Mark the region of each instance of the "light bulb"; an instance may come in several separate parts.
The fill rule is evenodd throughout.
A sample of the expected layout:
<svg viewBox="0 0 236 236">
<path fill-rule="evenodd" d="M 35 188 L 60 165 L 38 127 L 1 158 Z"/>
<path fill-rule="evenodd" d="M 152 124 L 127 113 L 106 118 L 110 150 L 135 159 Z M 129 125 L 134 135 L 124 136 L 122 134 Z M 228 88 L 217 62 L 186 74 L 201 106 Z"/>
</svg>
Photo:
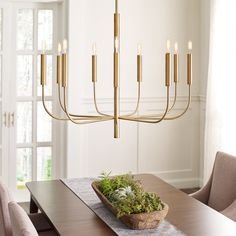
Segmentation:
<svg viewBox="0 0 236 236">
<path fill-rule="evenodd" d="M 92 51 L 93 55 L 96 55 L 96 43 L 93 43 L 92 47 Z"/>
<path fill-rule="evenodd" d="M 138 44 L 137 49 L 138 55 L 141 55 L 142 53 L 142 45 L 140 44 Z"/>
<path fill-rule="evenodd" d="M 193 46 L 192 41 L 189 41 L 188 44 L 188 49 L 191 50 L 192 50 Z"/>
<path fill-rule="evenodd" d="M 42 49 L 43 55 L 46 51 L 47 45 L 46 46 L 46 41 L 44 39 L 42 42 Z"/>
<path fill-rule="evenodd" d="M 68 44 L 66 39 L 64 39 L 63 42 L 63 48 L 64 52 L 66 52 L 68 47 Z"/>
<path fill-rule="evenodd" d="M 60 55 L 62 51 L 62 47 L 61 43 L 58 43 L 58 52 Z"/>
<path fill-rule="evenodd" d="M 167 49 L 168 53 L 170 50 L 171 44 L 170 40 L 167 40 Z"/>
<path fill-rule="evenodd" d="M 174 46 L 175 48 L 175 53 L 178 53 L 178 43 L 176 41 Z"/>
</svg>

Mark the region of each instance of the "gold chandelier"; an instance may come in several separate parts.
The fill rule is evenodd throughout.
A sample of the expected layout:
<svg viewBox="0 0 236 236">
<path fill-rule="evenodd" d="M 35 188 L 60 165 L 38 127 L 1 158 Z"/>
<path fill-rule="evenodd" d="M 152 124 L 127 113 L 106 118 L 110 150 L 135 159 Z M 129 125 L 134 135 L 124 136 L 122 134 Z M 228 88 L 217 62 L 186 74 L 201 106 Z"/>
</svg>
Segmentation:
<svg viewBox="0 0 236 236">
<path fill-rule="evenodd" d="M 192 48 L 192 42 L 188 43 L 189 52 L 187 55 L 187 75 L 188 95 L 188 99 L 186 107 L 180 114 L 175 115 L 171 115 L 171 112 L 175 106 L 177 99 L 178 69 L 178 44 L 175 42 L 175 51 L 173 59 L 173 64 L 174 70 L 173 77 L 175 89 L 173 103 L 170 104 L 171 69 L 171 64 L 172 56 L 170 52 L 170 41 L 167 41 L 167 52 L 165 56 L 165 75 L 166 97 L 166 106 L 163 114 L 141 115 L 137 114 L 139 109 L 140 101 L 141 86 L 140 86 L 142 79 L 142 62 L 141 45 L 138 46 L 137 65 L 137 72 L 138 94 L 137 102 L 135 110 L 129 114 L 120 114 L 120 87 L 119 85 L 120 75 L 120 15 L 118 9 L 118 0 L 115 0 L 114 29 L 114 85 L 114 112 L 112 115 L 101 112 L 98 107 L 96 96 L 97 68 L 97 57 L 95 47 L 94 48 L 94 52 L 92 56 L 92 75 L 93 91 L 94 103 L 97 114 L 93 116 L 89 115 L 71 114 L 68 110 L 68 103 L 67 99 L 68 95 L 67 60 L 67 41 L 63 40 L 63 53 L 61 44 L 58 45 L 57 68 L 57 79 L 59 103 L 61 108 L 65 115 L 63 118 L 50 112 L 46 105 L 45 100 L 46 72 L 46 55 L 44 50 L 41 56 L 41 75 L 42 97 L 43 106 L 48 114 L 50 116 L 54 119 L 64 121 L 70 121 L 76 124 L 87 124 L 114 120 L 114 138 L 119 138 L 119 121 L 122 120 L 154 124 L 159 123 L 164 120 L 174 120 L 184 115 L 189 108 L 191 101 L 192 68 L 192 56 L 191 52 Z"/>
</svg>

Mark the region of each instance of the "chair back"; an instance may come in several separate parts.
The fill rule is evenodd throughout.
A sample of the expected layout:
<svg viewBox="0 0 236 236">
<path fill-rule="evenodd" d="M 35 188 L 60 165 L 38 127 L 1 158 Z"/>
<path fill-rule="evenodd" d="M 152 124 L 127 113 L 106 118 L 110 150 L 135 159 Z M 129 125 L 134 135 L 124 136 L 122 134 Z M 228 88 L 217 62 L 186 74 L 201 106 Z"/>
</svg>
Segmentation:
<svg viewBox="0 0 236 236">
<path fill-rule="evenodd" d="M 15 202 L 10 202 L 8 205 L 9 209 L 10 217 L 12 224 L 12 226 L 13 236 L 38 236 L 38 234 L 35 228 L 27 214 L 23 209 L 21 206 L 20 206 Z"/>
<path fill-rule="evenodd" d="M 8 203 L 13 200 L 9 192 L 7 187 L 0 181 L 0 235 L 3 236 L 12 236 L 12 229 L 11 224 L 8 207 Z"/>
<path fill-rule="evenodd" d="M 209 206 L 218 211 L 221 211 L 228 207 L 236 198 L 236 159 L 235 157 L 228 154 L 221 152 L 217 152 L 215 162 L 213 170 L 213 175 L 210 193 L 208 203 Z"/>
</svg>

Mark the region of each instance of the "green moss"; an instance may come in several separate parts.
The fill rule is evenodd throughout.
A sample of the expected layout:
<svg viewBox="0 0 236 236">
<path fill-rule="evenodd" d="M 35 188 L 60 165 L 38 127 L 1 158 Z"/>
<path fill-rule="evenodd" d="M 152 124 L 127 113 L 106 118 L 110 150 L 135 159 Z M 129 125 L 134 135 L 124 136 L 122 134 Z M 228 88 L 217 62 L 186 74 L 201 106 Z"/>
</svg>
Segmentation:
<svg viewBox="0 0 236 236">
<path fill-rule="evenodd" d="M 158 211 L 163 209 L 163 204 L 160 199 L 158 195 L 154 193 L 145 192 L 141 185 L 140 181 L 135 180 L 131 174 L 117 176 L 110 178 L 110 174 L 102 173 L 101 178 L 98 185 L 99 190 L 101 191 L 118 211 L 117 217 L 122 217 L 120 216 L 141 213 L 149 213 L 154 211 Z"/>
</svg>

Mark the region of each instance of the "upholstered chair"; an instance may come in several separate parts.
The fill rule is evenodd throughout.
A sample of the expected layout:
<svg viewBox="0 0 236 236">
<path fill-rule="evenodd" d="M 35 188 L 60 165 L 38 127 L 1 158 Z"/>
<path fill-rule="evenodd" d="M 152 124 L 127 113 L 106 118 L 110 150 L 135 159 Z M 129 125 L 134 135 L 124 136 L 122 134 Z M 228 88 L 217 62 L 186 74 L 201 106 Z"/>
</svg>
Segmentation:
<svg viewBox="0 0 236 236">
<path fill-rule="evenodd" d="M 8 203 L 13 200 L 13 199 L 8 190 L 6 186 L 0 181 L 0 235 L 3 236 L 12 236 L 12 230 L 10 218 L 8 208 Z"/>
<path fill-rule="evenodd" d="M 37 232 L 31 220 L 27 214 L 20 205 L 19 205 L 15 202 L 10 202 L 8 205 L 10 218 L 12 225 L 12 230 L 13 236 L 57 236 L 58 234 L 52 230 L 51 231 Z"/>
<path fill-rule="evenodd" d="M 236 221 L 236 157 L 219 151 L 216 155 L 215 161 L 212 173 L 207 183 L 203 188 L 196 192 L 190 195 L 191 196 L 212 208 L 220 212 L 232 220 Z"/>
<path fill-rule="evenodd" d="M 0 181 L 0 236 L 12 236 L 12 224 L 10 220 L 9 212 L 8 207 L 8 203 L 14 200 L 9 191 L 7 187 Z M 50 230 L 52 229 L 51 225 L 49 224 L 47 220 L 42 213 L 39 213 L 35 214 L 29 214 L 29 216 L 31 219 L 31 220 L 38 232 Z"/>
<path fill-rule="evenodd" d="M 15 202 L 10 202 L 8 205 L 10 218 L 12 225 L 12 230 L 13 236 L 38 236 L 38 234 L 36 230 L 28 216 L 26 212 Z"/>
</svg>

